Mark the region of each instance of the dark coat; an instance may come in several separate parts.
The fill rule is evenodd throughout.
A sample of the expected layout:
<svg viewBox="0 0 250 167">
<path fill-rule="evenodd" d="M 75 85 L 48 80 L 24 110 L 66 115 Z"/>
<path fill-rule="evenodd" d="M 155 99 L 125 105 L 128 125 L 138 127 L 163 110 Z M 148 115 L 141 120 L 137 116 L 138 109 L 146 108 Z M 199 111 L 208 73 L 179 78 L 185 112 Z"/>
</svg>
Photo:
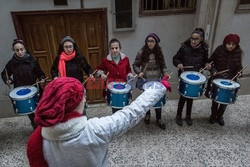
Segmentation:
<svg viewBox="0 0 250 167">
<path fill-rule="evenodd" d="M 217 47 L 209 59 L 210 62 L 213 61 L 213 64 L 211 69 L 211 73 L 223 71 L 229 69 L 229 71 L 222 74 L 219 74 L 214 77 L 214 78 L 218 78 L 231 79 L 242 69 L 242 52 L 239 46 L 238 46 L 231 52 L 228 51 L 224 45 L 221 45 Z"/>
<path fill-rule="evenodd" d="M 167 68 L 165 62 L 164 56 L 162 54 L 162 61 L 161 63 L 157 63 L 156 58 L 157 55 L 153 53 L 151 53 L 148 57 L 152 56 L 151 60 L 150 57 L 148 62 L 144 62 L 143 59 L 143 50 L 141 49 L 137 54 L 137 55 L 134 62 L 132 66 L 135 73 L 138 74 L 141 72 L 145 73 L 144 74 L 144 78 L 148 80 L 158 80 L 162 77 L 167 74 Z"/>
<path fill-rule="evenodd" d="M 183 64 L 183 66 L 195 66 L 192 68 L 185 68 L 184 71 L 198 71 L 202 68 L 206 66 L 205 65 L 208 61 L 208 47 L 203 44 L 201 44 L 201 46 L 197 48 L 193 48 L 190 44 L 190 42 L 184 42 L 181 47 L 173 58 L 173 63 L 177 68 L 178 64 Z M 180 69 L 178 72 L 178 76 L 180 75 L 182 71 Z"/>
<path fill-rule="evenodd" d="M 68 61 L 65 62 L 66 66 L 66 76 L 68 77 L 72 77 L 78 79 L 82 84 L 84 80 L 83 74 L 85 72 L 88 76 L 93 73 L 93 72 L 85 57 L 82 55 L 76 52 L 76 56 L 72 59 Z M 59 59 L 60 55 L 58 55 L 55 59 L 52 66 L 51 71 L 51 75 L 54 80 L 55 77 L 59 77 L 59 72 L 58 67 Z"/>
<path fill-rule="evenodd" d="M 43 71 L 41 70 L 40 66 L 36 60 L 27 52 L 23 58 L 19 58 L 14 54 L 12 58 L 6 65 L 4 69 L 1 74 L 2 79 L 6 84 L 7 78 L 5 69 L 6 71 L 7 69 L 8 77 L 9 79 L 13 81 L 11 82 L 14 83 L 14 88 L 20 86 L 24 86 L 31 85 L 37 82 L 37 80 L 45 79 L 45 75 Z M 13 78 L 10 77 L 12 76 Z"/>
<path fill-rule="evenodd" d="M 205 96 L 209 98 L 211 93 L 212 85 L 212 80 L 218 78 L 228 79 L 232 79 L 242 68 L 242 51 L 239 45 L 231 52 L 230 52 L 226 49 L 225 45 L 219 45 L 212 54 L 209 59 L 209 62 L 213 62 L 211 70 L 210 69 L 211 76 L 208 81 L 207 84 L 205 95 Z M 214 73 L 226 70 L 229 69 L 229 71 L 224 73 L 213 76 Z M 236 80 L 237 80 L 237 78 L 233 79 Z"/>
</svg>

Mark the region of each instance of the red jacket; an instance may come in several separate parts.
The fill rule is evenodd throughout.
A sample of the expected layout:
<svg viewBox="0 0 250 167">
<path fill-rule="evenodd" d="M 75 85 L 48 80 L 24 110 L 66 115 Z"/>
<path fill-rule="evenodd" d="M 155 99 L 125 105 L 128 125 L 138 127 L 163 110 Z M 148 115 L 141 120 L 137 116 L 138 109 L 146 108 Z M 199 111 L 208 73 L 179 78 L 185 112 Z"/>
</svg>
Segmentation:
<svg viewBox="0 0 250 167">
<path fill-rule="evenodd" d="M 115 63 L 112 59 L 111 55 L 109 54 L 107 57 L 103 58 L 102 62 L 98 65 L 96 69 L 97 71 L 97 75 L 99 76 L 103 73 L 105 72 L 105 74 L 110 73 L 108 74 L 107 83 L 111 82 L 116 81 L 126 82 L 127 80 L 127 76 L 129 73 L 133 73 L 131 71 L 129 60 L 129 59 L 125 54 L 121 53 L 120 52 L 121 58 L 118 64 Z"/>
</svg>

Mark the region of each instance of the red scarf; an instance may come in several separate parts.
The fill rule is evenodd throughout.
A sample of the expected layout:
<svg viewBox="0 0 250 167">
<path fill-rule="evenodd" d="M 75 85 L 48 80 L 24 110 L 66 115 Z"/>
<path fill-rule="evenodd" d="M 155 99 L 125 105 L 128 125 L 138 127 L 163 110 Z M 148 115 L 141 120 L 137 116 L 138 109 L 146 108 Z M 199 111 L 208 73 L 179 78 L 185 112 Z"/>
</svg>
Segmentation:
<svg viewBox="0 0 250 167">
<path fill-rule="evenodd" d="M 43 152 L 43 140 L 41 134 L 42 127 L 40 126 L 38 127 L 37 127 L 30 137 L 28 141 L 27 148 L 27 155 L 29 162 L 30 167 L 48 167 L 48 165 L 44 157 Z M 66 114 L 62 121 L 63 122 L 65 122 L 73 118 L 80 117 L 83 115 L 77 112 L 69 112 L 71 113 Z"/>
<path fill-rule="evenodd" d="M 67 54 L 64 52 L 61 53 L 59 61 L 58 68 L 60 76 L 61 77 L 66 77 L 66 70 L 65 61 L 68 61 L 74 58 L 75 57 L 75 53 L 77 52 L 73 51 L 71 54 Z"/>
</svg>

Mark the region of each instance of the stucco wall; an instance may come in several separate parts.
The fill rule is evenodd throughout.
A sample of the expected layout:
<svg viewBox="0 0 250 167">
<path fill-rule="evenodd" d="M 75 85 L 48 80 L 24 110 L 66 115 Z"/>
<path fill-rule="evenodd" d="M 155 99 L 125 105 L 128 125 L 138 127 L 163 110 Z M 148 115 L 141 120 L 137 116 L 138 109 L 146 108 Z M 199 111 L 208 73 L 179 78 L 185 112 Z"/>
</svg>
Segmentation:
<svg viewBox="0 0 250 167">
<path fill-rule="evenodd" d="M 223 0 L 221 4 L 217 27 L 215 37 L 213 48 L 214 50 L 218 45 L 222 44 L 224 38 L 227 34 L 231 33 L 235 33 L 239 35 L 240 37 L 240 44 L 242 49 L 244 53 L 243 58 L 243 65 L 249 65 L 250 63 L 250 39 L 250 33 L 249 29 L 250 25 L 250 13 L 235 13 L 236 4 L 236 0 Z M 250 66 L 243 72 L 249 74 L 250 72 Z"/>
</svg>

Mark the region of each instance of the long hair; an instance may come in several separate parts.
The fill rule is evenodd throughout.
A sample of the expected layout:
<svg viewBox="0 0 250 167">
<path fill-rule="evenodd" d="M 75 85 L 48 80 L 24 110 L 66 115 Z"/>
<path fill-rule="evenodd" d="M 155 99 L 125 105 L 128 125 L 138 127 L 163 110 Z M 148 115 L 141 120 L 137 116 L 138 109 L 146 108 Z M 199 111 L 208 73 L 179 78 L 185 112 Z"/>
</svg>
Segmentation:
<svg viewBox="0 0 250 167">
<path fill-rule="evenodd" d="M 149 60 L 149 55 L 153 53 L 154 54 L 155 54 L 156 63 L 162 65 L 164 61 L 162 50 L 158 43 L 157 42 L 152 50 L 149 49 L 149 48 L 145 40 L 145 44 L 142 48 L 142 61 L 144 62 L 148 62 Z"/>
</svg>

